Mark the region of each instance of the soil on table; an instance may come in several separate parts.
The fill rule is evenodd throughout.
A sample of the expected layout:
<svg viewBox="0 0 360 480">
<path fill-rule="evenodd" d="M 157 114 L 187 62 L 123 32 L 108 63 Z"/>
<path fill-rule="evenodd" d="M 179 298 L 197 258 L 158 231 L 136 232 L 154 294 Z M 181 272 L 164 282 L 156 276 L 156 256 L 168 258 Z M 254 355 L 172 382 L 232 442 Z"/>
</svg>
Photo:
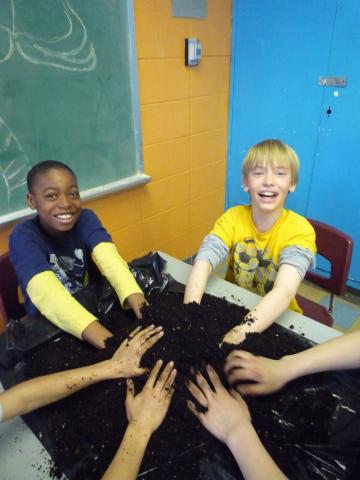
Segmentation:
<svg viewBox="0 0 360 480">
<path fill-rule="evenodd" d="M 141 325 L 155 324 L 164 326 L 165 336 L 143 357 L 143 365 L 151 367 L 158 358 L 168 361 L 173 360 L 178 371 L 175 393 L 166 419 L 151 439 L 142 464 L 139 478 L 147 480 L 196 479 L 217 479 L 230 480 L 243 478 L 226 447 L 211 436 L 188 410 L 185 402 L 190 395 L 185 386 L 185 380 L 191 377 L 190 367 L 202 369 L 209 362 L 226 382 L 222 370 L 226 355 L 234 348 L 225 344 L 220 349 L 218 344 L 226 332 L 243 321 L 247 309 L 206 294 L 201 305 L 182 305 L 182 295 L 166 294 L 151 297 L 151 306 L 144 308 Z M 339 404 L 346 396 L 343 392 L 351 382 L 332 374 L 323 374 L 297 380 L 278 393 L 265 397 L 247 399 L 254 425 L 266 447 L 279 465 L 291 479 L 318 479 L 353 478 L 354 461 L 348 451 L 346 458 L 342 458 L 338 440 L 339 430 L 343 436 L 342 445 L 356 437 L 359 446 L 360 428 L 355 429 L 350 439 L 345 437 L 349 425 L 357 419 L 358 395 L 348 407 L 356 414 L 346 417 L 347 411 L 339 412 Z M 60 478 L 63 471 L 70 480 L 98 480 L 115 454 L 127 425 L 124 403 L 125 395 L 125 380 L 111 380 L 92 386 L 65 399 L 26 416 L 25 420 L 51 454 L 55 464 L 51 471 L 52 478 Z M 131 312 L 115 309 L 103 323 L 114 333 L 114 337 L 108 341 L 106 351 L 96 351 L 90 346 L 66 334 L 32 352 L 26 363 L 26 378 L 91 364 L 111 356 L 121 342 L 138 323 Z M 275 324 L 263 334 L 249 334 L 240 348 L 275 359 L 312 346 L 306 339 Z M 146 380 L 145 375 L 134 382 L 138 392 Z M 334 477 L 329 474 L 337 465 L 338 471 Z M 345 463 L 346 471 L 333 460 Z"/>
</svg>

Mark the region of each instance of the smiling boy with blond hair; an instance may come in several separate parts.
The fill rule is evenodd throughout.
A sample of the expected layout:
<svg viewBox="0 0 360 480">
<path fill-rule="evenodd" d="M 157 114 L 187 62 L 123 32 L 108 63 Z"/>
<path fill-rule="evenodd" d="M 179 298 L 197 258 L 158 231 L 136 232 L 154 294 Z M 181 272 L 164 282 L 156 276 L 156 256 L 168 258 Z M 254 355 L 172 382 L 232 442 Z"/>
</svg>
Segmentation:
<svg viewBox="0 0 360 480">
<path fill-rule="evenodd" d="M 248 322 L 231 330 L 224 339 L 229 343 L 238 343 L 245 339 L 245 332 L 261 332 L 270 326 L 287 308 L 302 313 L 295 299 L 296 292 L 309 267 L 315 265 L 315 256 L 316 250 L 314 229 L 304 217 L 284 208 L 288 193 L 295 191 L 298 178 L 299 160 L 294 150 L 279 140 L 265 140 L 253 146 L 247 153 L 242 164 L 242 184 L 244 191 L 249 192 L 251 204 L 232 207 L 217 220 L 210 234 L 205 237 L 190 273 L 184 296 L 184 303 L 196 302 L 200 304 L 209 276 L 218 264 L 230 256 L 226 279 L 235 283 L 262 296 L 262 298 L 245 318 Z"/>
</svg>

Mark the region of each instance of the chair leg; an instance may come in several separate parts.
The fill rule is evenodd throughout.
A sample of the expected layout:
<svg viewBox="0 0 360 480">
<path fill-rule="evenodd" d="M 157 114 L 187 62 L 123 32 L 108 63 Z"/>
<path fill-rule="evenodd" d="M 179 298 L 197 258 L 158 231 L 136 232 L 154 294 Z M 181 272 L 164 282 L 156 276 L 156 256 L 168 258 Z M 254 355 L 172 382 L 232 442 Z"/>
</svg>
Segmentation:
<svg viewBox="0 0 360 480">
<path fill-rule="evenodd" d="M 335 297 L 334 293 L 331 293 L 330 296 L 330 304 L 328 310 L 328 311 L 332 316 L 335 301 Z"/>
</svg>

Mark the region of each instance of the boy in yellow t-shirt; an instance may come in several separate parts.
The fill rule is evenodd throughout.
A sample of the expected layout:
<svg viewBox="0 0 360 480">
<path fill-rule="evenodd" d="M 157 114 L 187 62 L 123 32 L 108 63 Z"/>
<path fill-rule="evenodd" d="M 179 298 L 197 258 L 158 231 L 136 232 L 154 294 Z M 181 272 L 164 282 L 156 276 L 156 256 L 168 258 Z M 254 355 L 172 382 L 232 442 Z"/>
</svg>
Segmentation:
<svg viewBox="0 0 360 480">
<path fill-rule="evenodd" d="M 251 205 L 232 207 L 219 218 L 209 235 L 205 237 L 189 276 L 184 297 L 184 303 L 196 302 L 200 303 L 208 278 L 215 267 L 230 255 L 230 260 L 226 279 L 258 294 L 263 297 L 259 302 L 247 315 L 248 322 L 231 330 L 224 339 L 229 343 L 238 343 L 243 340 L 246 332 L 261 332 L 267 328 L 288 308 L 302 313 L 295 299 L 296 292 L 309 267 L 315 265 L 315 256 L 316 250 L 314 229 L 305 218 L 291 211 L 283 209 L 289 192 L 294 192 L 298 178 L 299 160 L 294 150 L 279 140 L 266 140 L 250 148 L 242 164 L 243 187 L 250 195 Z"/>
</svg>

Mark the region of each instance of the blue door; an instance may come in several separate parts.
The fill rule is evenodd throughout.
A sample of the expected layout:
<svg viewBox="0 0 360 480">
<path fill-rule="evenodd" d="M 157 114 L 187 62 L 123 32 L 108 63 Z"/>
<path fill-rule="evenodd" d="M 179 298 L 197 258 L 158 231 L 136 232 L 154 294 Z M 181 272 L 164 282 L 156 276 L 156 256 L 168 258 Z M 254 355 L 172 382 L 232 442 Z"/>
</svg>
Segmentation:
<svg viewBox="0 0 360 480">
<path fill-rule="evenodd" d="M 354 106 L 360 101 L 360 87 L 356 93 L 358 81 L 354 70 L 360 71 L 360 35 L 356 29 L 360 18 L 353 15 L 360 10 L 357 0 L 324 0 L 295 2 L 287 0 L 234 0 L 233 31 L 228 165 L 227 174 L 227 207 L 248 202 L 248 197 L 241 189 L 241 160 L 250 146 L 266 138 L 280 138 L 296 150 L 301 161 L 300 180 L 295 193 L 289 195 L 287 207 L 299 213 L 334 225 L 351 235 L 355 241 L 355 250 L 350 275 L 353 285 L 360 289 L 360 256 L 359 252 L 360 234 L 359 212 L 356 206 L 354 185 L 359 183 L 360 175 L 355 169 L 360 148 L 360 143 L 355 141 L 360 124 L 359 120 L 352 121 L 345 104 L 350 103 Z M 348 76 L 348 85 L 341 89 L 319 86 L 319 76 Z M 347 132 L 352 123 L 352 133 Z M 344 153 L 339 160 L 339 151 Z M 348 26 L 349 16 L 353 19 Z M 354 171 L 350 176 L 351 164 Z M 353 83 L 350 89 L 350 75 Z M 342 165 L 344 170 L 338 175 Z"/>
<path fill-rule="evenodd" d="M 345 76 L 347 80 L 345 88 L 327 87 L 322 87 L 324 99 L 318 136 L 318 141 L 307 211 L 309 217 L 319 219 L 342 230 L 351 236 L 354 241 L 354 252 L 349 276 L 350 280 L 349 285 L 360 288 L 360 208 L 358 198 L 360 186 L 360 31 L 360 2 L 345 0 L 338 2 L 327 75 L 334 76 Z"/>
</svg>

